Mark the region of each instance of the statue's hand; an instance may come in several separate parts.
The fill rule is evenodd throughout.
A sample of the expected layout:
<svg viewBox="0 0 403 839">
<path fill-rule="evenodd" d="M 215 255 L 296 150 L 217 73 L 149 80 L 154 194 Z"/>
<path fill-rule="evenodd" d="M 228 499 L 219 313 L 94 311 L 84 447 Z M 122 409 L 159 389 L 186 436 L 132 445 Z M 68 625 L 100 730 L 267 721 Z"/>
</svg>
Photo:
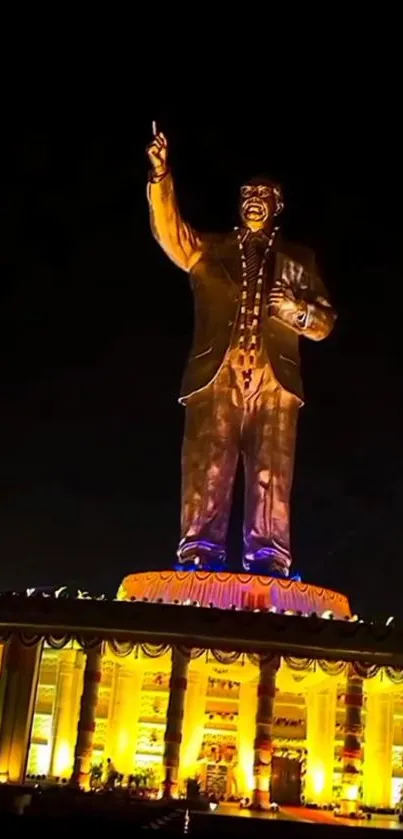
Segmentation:
<svg viewBox="0 0 403 839">
<path fill-rule="evenodd" d="M 278 314 L 281 318 L 298 314 L 299 308 L 298 302 L 295 300 L 294 296 L 284 292 L 284 290 L 278 287 L 274 287 L 269 294 L 269 298 L 268 300 L 270 308 L 270 312 L 273 314 Z"/>
<path fill-rule="evenodd" d="M 308 311 L 307 304 L 300 300 L 297 300 L 290 292 L 286 292 L 279 287 L 275 287 L 269 294 L 269 315 L 278 317 L 286 323 L 301 329 L 305 328 Z"/>
<path fill-rule="evenodd" d="M 168 144 L 165 135 L 160 131 L 153 139 L 147 148 L 147 153 L 155 176 L 163 176 L 167 170 Z"/>
</svg>

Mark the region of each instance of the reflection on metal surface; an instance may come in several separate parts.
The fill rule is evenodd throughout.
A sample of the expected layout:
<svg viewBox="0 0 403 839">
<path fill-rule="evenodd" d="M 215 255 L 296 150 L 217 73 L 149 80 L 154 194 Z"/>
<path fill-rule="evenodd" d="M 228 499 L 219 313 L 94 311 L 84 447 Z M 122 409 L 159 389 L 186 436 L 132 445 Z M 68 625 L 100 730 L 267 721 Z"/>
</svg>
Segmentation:
<svg viewBox="0 0 403 839">
<path fill-rule="evenodd" d="M 299 335 L 319 340 L 329 335 L 336 317 L 310 251 L 285 242 L 272 224 L 284 206 L 281 187 L 263 178 L 255 178 L 242 187 L 240 197 L 240 227 L 224 235 L 200 235 L 181 217 L 168 164 L 168 143 L 163 133 L 156 133 L 148 149 L 151 171 L 148 192 L 152 232 L 161 246 L 174 263 L 190 274 L 195 306 L 195 338 L 181 388 L 181 401 L 187 406 L 182 456 L 182 497 L 181 538 L 178 552 L 179 566 L 217 570 L 225 564 L 225 546 L 234 479 L 239 455 L 243 457 L 245 474 L 244 569 L 287 577 L 291 566 L 289 504 L 293 472 L 298 409 L 303 399 L 298 347 Z"/>
</svg>

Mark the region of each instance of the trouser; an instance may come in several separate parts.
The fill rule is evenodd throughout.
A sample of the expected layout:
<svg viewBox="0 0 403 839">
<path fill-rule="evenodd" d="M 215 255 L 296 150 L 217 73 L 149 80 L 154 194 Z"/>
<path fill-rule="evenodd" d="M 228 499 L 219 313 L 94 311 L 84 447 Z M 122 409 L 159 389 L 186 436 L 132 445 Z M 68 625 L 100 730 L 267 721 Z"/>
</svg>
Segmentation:
<svg viewBox="0 0 403 839">
<path fill-rule="evenodd" d="M 233 356 L 229 354 L 215 380 L 203 390 L 191 396 L 186 405 L 185 428 L 182 451 L 182 487 L 181 538 L 178 551 L 179 562 L 184 564 L 194 556 L 200 565 L 214 567 L 223 563 L 226 555 L 225 547 L 234 481 L 239 455 L 243 457 L 245 484 L 244 519 L 243 531 L 244 545 L 243 566 L 248 571 L 262 566 L 286 576 L 291 563 L 289 505 L 293 474 L 297 421 L 300 402 L 297 397 L 284 390 L 275 380 L 270 365 L 266 363 L 255 369 L 249 389 L 245 391 L 242 373 L 233 362 Z"/>
</svg>

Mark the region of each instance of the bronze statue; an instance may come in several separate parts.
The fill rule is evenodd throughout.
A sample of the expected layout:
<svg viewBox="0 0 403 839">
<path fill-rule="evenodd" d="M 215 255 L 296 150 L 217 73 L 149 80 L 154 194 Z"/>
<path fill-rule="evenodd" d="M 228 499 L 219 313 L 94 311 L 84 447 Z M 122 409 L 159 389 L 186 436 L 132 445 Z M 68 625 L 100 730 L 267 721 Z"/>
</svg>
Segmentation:
<svg viewBox="0 0 403 839">
<path fill-rule="evenodd" d="M 151 166 L 148 195 L 153 235 L 174 263 L 189 274 L 194 297 L 195 325 L 193 345 L 183 379 L 180 400 L 186 407 L 182 460 L 181 535 L 178 552 L 179 567 L 218 570 L 225 566 L 225 545 L 234 478 L 240 453 L 243 457 L 245 484 L 243 568 L 247 571 L 288 577 L 291 563 L 289 509 L 293 471 L 298 412 L 303 400 L 299 355 L 299 335 L 320 341 L 330 333 L 336 317 L 316 268 L 313 252 L 285 242 L 274 224 L 284 205 L 281 187 L 263 178 L 255 178 L 240 189 L 240 226 L 226 235 L 201 235 L 182 219 L 177 204 L 172 175 L 169 169 L 167 139 L 157 132 L 147 150 Z"/>
</svg>

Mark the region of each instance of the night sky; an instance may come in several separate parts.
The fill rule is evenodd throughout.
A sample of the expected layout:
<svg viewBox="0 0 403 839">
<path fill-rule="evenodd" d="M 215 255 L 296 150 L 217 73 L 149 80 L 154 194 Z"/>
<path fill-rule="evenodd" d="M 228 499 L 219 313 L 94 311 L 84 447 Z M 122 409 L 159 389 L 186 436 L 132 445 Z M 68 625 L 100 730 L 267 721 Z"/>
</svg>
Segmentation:
<svg viewBox="0 0 403 839">
<path fill-rule="evenodd" d="M 379 118 L 368 123 L 339 111 L 307 121 L 287 111 L 272 122 L 258 114 L 248 120 L 238 107 L 186 114 L 171 106 L 150 109 L 101 107 L 91 112 L 71 101 L 8 125 L 4 158 L 6 192 L 1 227 L 1 421 L 0 588 L 67 584 L 114 594 L 123 575 L 142 569 L 171 567 L 179 533 L 180 449 L 184 413 L 176 398 L 192 332 L 192 301 L 186 274 L 170 264 L 150 235 L 145 194 L 147 164 L 144 152 L 154 117 L 168 136 L 177 190 L 184 215 L 201 230 L 226 230 L 235 223 L 236 193 L 240 182 L 251 174 L 264 172 L 283 181 L 287 203 L 282 228 L 286 236 L 314 247 L 339 318 L 333 336 L 321 343 L 301 341 L 306 404 L 301 412 L 293 497 L 293 564 L 305 580 L 345 590 L 358 613 L 391 615 L 401 608 L 403 539 L 401 317 L 401 181 L 399 139 Z M 241 484 L 238 480 L 230 537 L 230 568 L 240 570 Z"/>
</svg>

